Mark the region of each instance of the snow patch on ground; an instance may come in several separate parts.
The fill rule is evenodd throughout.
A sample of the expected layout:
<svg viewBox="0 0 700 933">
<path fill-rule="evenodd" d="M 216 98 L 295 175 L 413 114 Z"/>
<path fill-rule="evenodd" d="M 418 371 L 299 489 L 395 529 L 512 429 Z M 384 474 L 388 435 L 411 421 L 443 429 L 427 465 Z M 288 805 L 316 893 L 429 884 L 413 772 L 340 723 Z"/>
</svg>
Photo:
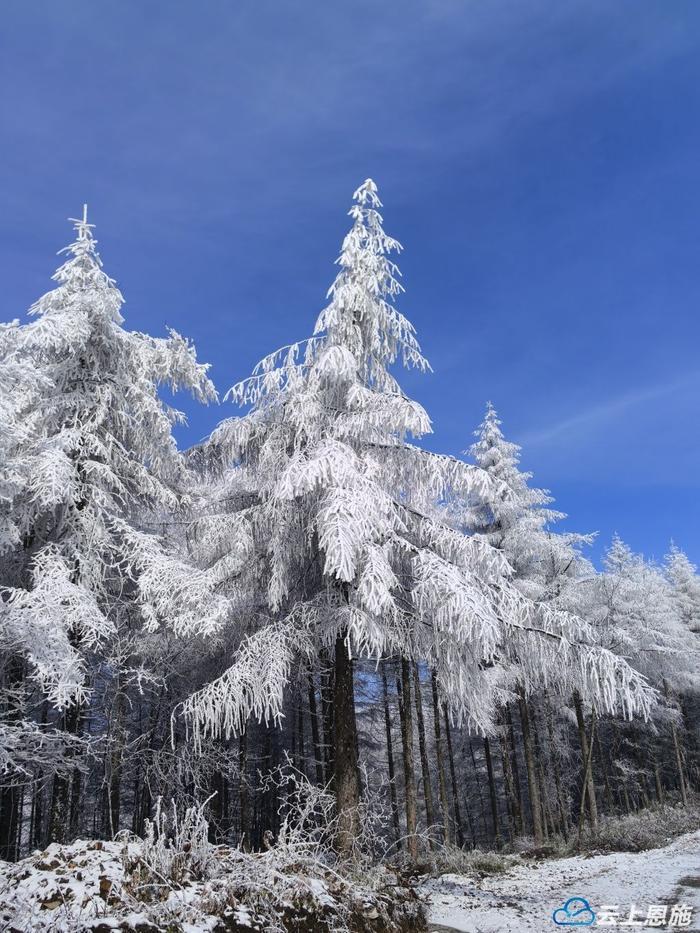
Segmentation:
<svg viewBox="0 0 700 933">
<path fill-rule="evenodd" d="M 450 874 L 426 882 L 421 889 L 429 898 L 429 930 L 450 930 L 462 933 L 538 933 L 560 929 L 552 922 L 552 912 L 572 896 L 586 897 L 594 911 L 602 905 L 619 905 L 621 917 L 626 920 L 631 903 L 645 913 L 650 904 L 685 903 L 694 907 L 692 924 L 684 929 L 700 930 L 700 855 L 700 830 L 680 837 L 665 848 L 636 853 L 613 853 L 516 864 L 505 873 L 476 879 Z"/>
</svg>

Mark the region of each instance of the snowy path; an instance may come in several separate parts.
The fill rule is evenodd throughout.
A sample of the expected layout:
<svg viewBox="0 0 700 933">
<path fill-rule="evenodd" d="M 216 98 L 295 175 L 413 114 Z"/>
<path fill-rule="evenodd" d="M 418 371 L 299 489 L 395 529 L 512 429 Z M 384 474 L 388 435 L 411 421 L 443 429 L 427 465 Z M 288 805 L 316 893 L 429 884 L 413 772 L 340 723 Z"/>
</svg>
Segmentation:
<svg viewBox="0 0 700 933">
<path fill-rule="evenodd" d="M 430 931 L 459 931 L 463 933 L 514 933 L 518 931 L 537 933 L 568 928 L 555 926 L 551 912 L 569 898 L 577 895 L 587 899 L 594 911 L 604 905 L 619 905 L 620 921 L 628 919 L 631 903 L 637 906 L 636 919 L 652 904 L 688 904 L 694 907 L 692 923 L 682 929 L 700 931 L 700 830 L 680 837 L 666 847 L 641 853 L 615 853 L 590 857 L 575 857 L 539 862 L 527 862 L 499 875 L 491 875 L 477 881 L 458 875 L 446 875 L 426 883 L 424 890 L 430 892 Z"/>
</svg>

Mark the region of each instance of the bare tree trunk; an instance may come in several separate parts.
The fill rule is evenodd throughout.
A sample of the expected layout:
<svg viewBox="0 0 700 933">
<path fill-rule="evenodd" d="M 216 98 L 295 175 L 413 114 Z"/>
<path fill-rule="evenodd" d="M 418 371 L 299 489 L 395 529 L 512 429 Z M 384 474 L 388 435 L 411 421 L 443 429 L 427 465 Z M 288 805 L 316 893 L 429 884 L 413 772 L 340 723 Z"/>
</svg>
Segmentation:
<svg viewBox="0 0 700 933">
<path fill-rule="evenodd" d="M 416 711 L 423 785 L 427 824 L 431 830 L 435 823 L 435 815 L 432 790 L 431 778 L 428 760 L 423 710 L 423 706 L 421 686 L 418 665 L 414 661 L 413 668 L 414 698 Z"/>
<path fill-rule="evenodd" d="M 456 777 L 451 731 L 447 709 L 444 705 L 443 708 L 443 714 L 448 755 L 448 759 L 451 778 L 454 813 L 457 838 L 457 842 L 460 847 L 464 847 L 465 839 L 459 801 L 458 787 Z"/>
<path fill-rule="evenodd" d="M 77 838 L 80 834 L 80 821 L 83 810 L 83 771 L 77 764 L 73 771 L 71 783 L 69 819 L 69 836 L 71 840 Z M 91 710 L 89 706 L 82 705 L 78 710 L 77 715 L 76 734 L 86 731 L 90 732 L 90 720 Z M 83 755 L 80 750 L 77 755 Z"/>
<path fill-rule="evenodd" d="M 522 786 L 521 782 L 514 726 L 510 703 L 506 708 L 506 716 L 508 727 L 508 734 L 511 756 L 511 762 L 517 802 L 516 824 L 520 835 L 524 834 L 524 811 L 522 795 Z"/>
<path fill-rule="evenodd" d="M 71 819 L 70 795 L 71 779 L 67 774 L 56 774 L 53 779 L 53 783 L 49 817 L 48 836 L 48 842 L 64 843 L 68 841 Z M 70 735 L 75 735 L 78 730 L 81 710 L 79 704 L 75 704 L 63 714 L 62 729 Z"/>
<path fill-rule="evenodd" d="M 324 758 L 320 738 L 319 720 L 316 697 L 316 690 L 312 668 L 309 666 L 308 675 L 308 697 L 309 711 L 311 723 L 312 739 L 314 751 L 316 785 L 323 786 L 325 782 L 323 770 Z"/>
<path fill-rule="evenodd" d="M 444 841 L 447 846 L 451 843 L 451 834 L 449 804 L 444 762 L 444 753 L 440 720 L 440 713 L 436 673 L 432 672 L 431 678 L 435 740 L 438 777 L 439 797 L 442 817 Z"/>
<path fill-rule="evenodd" d="M 530 721 L 534 747 L 535 760 L 538 774 L 543 828 L 543 832 L 545 840 L 555 833 L 555 829 L 548 791 L 548 786 L 544 776 L 542 746 L 539 733 L 537 721 L 537 712 L 533 709 Z"/>
<path fill-rule="evenodd" d="M 677 730 L 675 723 L 672 723 L 671 728 L 678 778 L 679 787 L 681 796 L 681 801 L 684 807 L 688 805 L 688 798 L 684 773 L 682 753 Z"/>
<path fill-rule="evenodd" d="M 295 693 L 296 710 L 292 710 L 292 760 L 297 771 L 306 776 L 305 726 L 304 715 L 304 693 L 301 680 L 299 688 Z"/>
<path fill-rule="evenodd" d="M 413 727 L 411 707 L 411 690 L 410 663 L 407 659 L 401 658 L 401 682 L 400 713 L 404 774 L 407 850 L 410 858 L 415 862 L 418 857 L 417 818 L 417 798 L 414 759 L 413 734 Z"/>
<path fill-rule="evenodd" d="M 542 812 L 538 780 L 534 749 L 530 726 L 529 714 L 526 697 L 521 689 L 520 693 L 519 706 L 526 768 L 534 839 L 537 846 L 541 846 L 543 842 Z"/>
<path fill-rule="evenodd" d="M 594 707 L 591 717 L 590 742 L 586 748 L 586 754 L 584 760 L 584 773 L 581 794 L 578 824 L 578 845 L 580 846 L 581 839 L 584 821 L 586 795 L 585 791 L 591 770 L 593 745 L 595 737 L 595 726 L 596 720 Z M 596 824 L 591 827 L 595 830 Z"/>
<path fill-rule="evenodd" d="M 592 772 L 592 759 L 589 753 L 582 702 L 579 694 L 576 691 L 573 696 L 583 760 L 585 762 L 591 759 L 590 766 L 584 771 L 584 782 L 582 792 L 587 795 L 588 800 L 589 814 L 591 825 L 594 830 L 597 826 L 598 817 L 597 812 L 597 804 Z"/>
<path fill-rule="evenodd" d="M 658 761 L 654 757 L 654 769 L 655 787 L 657 800 L 660 805 L 664 805 L 664 795 L 663 786 L 661 778 L 661 770 Z"/>
<path fill-rule="evenodd" d="M 251 845 L 250 799 L 247 775 L 248 768 L 247 741 L 248 735 L 247 730 L 242 732 L 239 738 L 239 754 L 238 759 L 239 783 L 240 840 L 241 844 L 245 849 L 249 849 Z"/>
<path fill-rule="evenodd" d="M 627 786 L 627 782 L 626 778 L 623 778 L 622 791 L 622 797 L 624 801 L 625 805 L 625 809 L 628 815 L 632 812 L 632 804 Z"/>
<path fill-rule="evenodd" d="M 30 849 L 42 848 L 43 834 L 43 801 L 42 772 L 39 771 L 33 790 L 32 809 L 30 831 L 28 843 Z"/>
<path fill-rule="evenodd" d="M 335 735 L 334 712 L 334 671 L 332 666 L 321 672 L 321 694 L 325 767 L 325 783 L 329 784 L 334 779 L 335 763 Z"/>
<path fill-rule="evenodd" d="M 485 804 L 482 791 L 482 785 L 479 766 L 478 766 L 472 740 L 469 737 L 467 745 L 470 755 L 472 767 L 475 778 L 481 818 L 481 829 L 484 837 L 488 839 L 488 829 Z M 472 836 L 476 842 L 476 835 L 472 825 Z"/>
<path fill-rule="evenodd" d="M 227 814 L 226 797 L 227 799 L 226 778 L 221 769 L 217 768 L 212 774 L 209 789 L 213 796 L 210 803 L 210 814 L 208 832 L 209 842 L 216 844 L 223 843 L 225 836 L 225 827 Z M 219 741 L 218 745 L 223 744 Z"/>
<path fill-rule="evenodd" d="M 598 753 L 598 758 L 603 776 L 606 807 L 609 813 L 613 813 L 614 806 L 607 761 L 600 736 L 600 723 L 596 733 L 596 746 Z"/>
<path fill-rule="evenodd" d="M 496 845 L 499 849 L 502 843 L 499 819 L 497 790 L 495 780 L 489 740 L 487 736 L 484 739 L 484 749 L 486 761 L 489 789 L 493 829 Z"/>
<path fill-rule="evenodd" d="M 675 723 L 672 721 L 671 726 L 672 738 L 678 777 L 678 781 L 682 805 L 687 806 L 688 804 L 687 786 L 684 773 L 682 752 Z M 664 678 L 663 683 L 664 694 L 668 700 L 670 697 L 670 690 L 667 682 Z"/>
<path fill-rule="evenodd" d="M 0 859 L 15 861 L 18 856 L 18 848 L 20 820 L 20 789 L 21 775 L 10 771 L 0 776 L 0 845 Z M 5 704 L 4 715 L 8 722 L 18 721 L 21 717 L 21 687 L 24 677 L 24 663 L 21 657 L 14 655 L 7 660 L 4 678 L 7 690 L 7 700 Z"/>
<path fill-rule="evenodd" d="M 111 734 L 105 765 L 107 784 L 106 816 L 104 831 L 106 838 L 112 839 L 119 831 L 121 792 L 122 758 L 125 739 L 124 729 L 125 699 L 122 689 L 121 678 L 117 674 L 116 693 L 110 724 Z"/>
<path fill-rule="evenodd" d="M 563 793 L 560 763 L 555 744 L 552 707 L 548 697 L 545 694 L 546 712 L 545 718 L 549 743 L 549 755 L 555 780 L 555 785 L 558 811 L 561 823 L 561 830 L 565 839 L 568 839 L 569 833 L 569 817 L 568 810 L 565 804 Z"/>
<path fill-rule="evenodd" d="M 343 856 L 349 856 L 359 832 L 359 813 L 360 791 L 357 756 L 355 711 L 353 700 L 353 668 L 343 633 L 337 637 L 335 646 L 334 708 L 333 712 L 335 756 L 334 779 L 338 825 L 336 844 L 339 853 Z"/>
<path fill-rule="evenodd" d="M 2 779 L 4 785 L 0 791 L 0 858 L 9 861 L 15 861 L 18 856 L 18 840 L 20 820 L 20 791 L 19 778 L 15 778 L 5 774 Z"/>
<path fill-rule="evenodd" d="M 546 842 L 555 832 L 555 827 L 550 804 L 547 792 L 547 787 L 545 779 L 540 748 L 536 742 L 535 749 L 536 763 L 538 774 L 542 814 L 543 834 Z"/>
<path fill-rule="evenodd" d="M 400 845 L 400 826 L 397 795 L 392 732 L 388 696 L 388 687 L 386 669 L 386 661 L 381 661 L 381 667 L 382 689 L 386 739 L 388 769 L 389 777 L 391 808 L 396 842 Z"/>
<path fill-rule="evenodd" d="M 503 771 L 509 820 L 509 833 L 511 840 L 516 837 L 517 827 L 517 812 L 518 804 L 514 787 L 513 776 L 507 740 L 505 732 L 502 729 L 499 736 L 503 766 Z"/>
</svg>

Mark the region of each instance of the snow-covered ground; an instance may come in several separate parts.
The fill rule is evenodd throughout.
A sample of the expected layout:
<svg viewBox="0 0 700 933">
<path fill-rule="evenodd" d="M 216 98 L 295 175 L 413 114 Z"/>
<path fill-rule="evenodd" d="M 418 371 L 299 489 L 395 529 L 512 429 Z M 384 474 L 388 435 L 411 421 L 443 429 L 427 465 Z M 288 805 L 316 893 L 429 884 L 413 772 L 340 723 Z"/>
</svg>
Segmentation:
<svg viewBox="0 0 700 933">
<path fill-rule="evenodd" d="M 572 896 L 586 898 L 597 917 L 591 928 L 613 928 L 612 924 L 603 927 L 601 906 L 617 905 L 619 918 L 617 924 L 628 930 L 641 927 L 622 923 L 629 919 L 631 904 L 637 905 L 633 919 L 646 921 L 648 905 L 667 905 L 667 920 L 673 904 L 687 904 L 694 908 L 689 925 L 660 928 L 700 931 L 700 830 L 680 837 L 664 848 L 637 853 L 612 853 L 587 857 L 582 856 L 518 864 L 503 874 L 489 875 L 477 880 L 458 875 L 445 875 L 427 882 L 424 887 L 430 898 L 430 930 L 469 933 L 539 933 L 577 927 L 556 926 L 552 918 L 553 911 Z"/>
</svg>

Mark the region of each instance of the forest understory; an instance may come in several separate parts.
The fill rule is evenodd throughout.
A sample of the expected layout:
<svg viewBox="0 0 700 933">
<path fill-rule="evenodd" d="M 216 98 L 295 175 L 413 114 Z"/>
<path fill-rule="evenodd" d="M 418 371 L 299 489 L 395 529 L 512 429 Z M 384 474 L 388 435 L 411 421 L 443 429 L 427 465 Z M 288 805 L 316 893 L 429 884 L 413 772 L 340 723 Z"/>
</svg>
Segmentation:
<svg viewBox="0 0 700 933">
<path fill-rule="evenodd" d="M 546 929 L 553 912 L 572 895 L 584 896 L 592 906 L 621 905 L 623 921 L 626 907 L 656 905 L 694 911 L 700 908 L 700 810 L 695 799 L 688 808 L 657 807 L 645 813 L 604 820 L 594 835 L 589 830 L 577 841 L 554 840 L 545 848 L 533 848 L 531 840 L 523 839 L 498 851 L 446 847 L 422 838 L 420 860 L 412 865 L 404 859 L 389 859 L 373 865 L 339 864 L 331 852 L 309 844 L 309 835 L 289 825 L 276 846 L 260 854 L 209 844 L 201 813 L 191 814 L 168 845 L 150 833 L 144 841 L 125 833 L 113 842 L 79 840 L 67 846 L 55 844 L 16 863 L 0 866 L 0 920 L 8 933 L 108 933 L 111 929 L 132 933 L 238 933 L 346 931 L 350 933 L 406 933 L 410 931 L 490 933 Z M 671 925 L 697 930 L 691 922 Z"/>
</svg>

